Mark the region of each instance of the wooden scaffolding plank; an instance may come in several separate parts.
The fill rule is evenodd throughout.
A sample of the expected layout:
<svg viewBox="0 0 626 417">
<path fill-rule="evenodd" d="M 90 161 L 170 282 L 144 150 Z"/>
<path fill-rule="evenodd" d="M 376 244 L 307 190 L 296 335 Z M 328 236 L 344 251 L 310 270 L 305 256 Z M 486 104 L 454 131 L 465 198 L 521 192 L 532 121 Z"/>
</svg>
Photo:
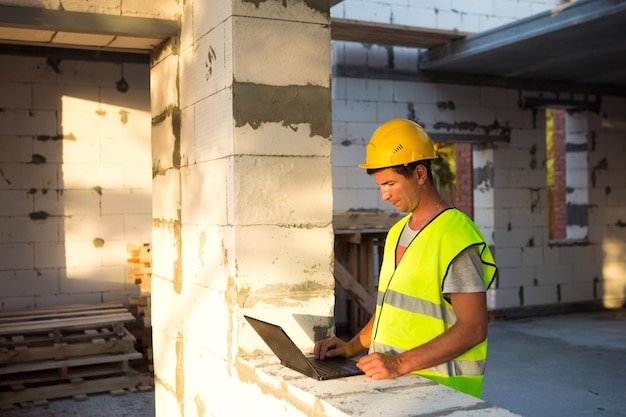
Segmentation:
<svg viewBox="0 0 626 417">
<path fill-rule="evenodd" d="M 355 278 L 350 273 L 339 261 L 335 259 L 334 266 L 334 277 L 351 299 L 352 299 L 369 314 L 373 314 L 375 311 L 375 300 Z"/>
<path fill-rule="evenodd" d="M 36 347 L 39 346 L 49 346 L 55 344 L 68 344 L 86 342 L 91 342 L 95 337 L 87 332 L 90 329 L 67 329 L 59 333 L 42 331 L 42 332 L 34 334 L 23 335 L 23 341 L 14 340 L 14 336 L 8 336 L 8 338 L 4 336 L 0 337 L 0 351 L 9 350 L 18 346 Z M 123 338 L 126 336 L 121 336 L 116 326 L 111 325 L 106 328 L 99 329 L 98 333 L 98 337 L 107 339 L 116 338 Z"/>
<path fill-rule="evenodd" d="M 404 46 L 414 48 L 430 48 L 442 45 L 454 40 L 461 39 L 471 34 L 467 32 L 454 31 L 383 23 L 335 18 L 331 18 L 331 38 L 334 40 L 340 40 L 364 43 L 377 44 L 395 46 Z"/>
<path fill-rule="evenodd" d="M 10 389 L 16 390 L 20 387 L 19 389 L 64 383 L 68 381 L 72 381 L 80 378 L 85 379 L 90 379 L 113 376 L 125 375 L 136 370 L 130 368 L 123 362 L 113 363 L 91 365 L 65 369 L 56 369 L 6 375 L 0 380 L 0 392 Z"/>
<path fill-rule="evenodd" d="M 81 380 L 73 382 L 37 387 L 28 388 L 21 390 L 4 392 L 0 392 L 0 405 L 8 405 L 40 400 L 48 400 L 58 398 L 71 397 L 75 395 L 99 393 L 107 392 L 118 389 L 125 389 L 142 386 L 148 386 L 153 384 L 153 379 L 151 375 L 145 374 L 133 373 L 128 375 L 106 378 L 100 378 L 92 380 Z"/>
<path fill-rule="evenodd" d="M 98 316 L 108 314 L 117 314 L 127 312 L 128 310 L 122 306 L 114 309 L 105 309 L 83 310 L 69 312 L 65 312 L 43 313 L 34 311 L 29 315 L 21 315 L 17 317 L 0 317 L 0 325 L 5 324 L 12 324 L 16 322 L 24 323 L 27 322 L 35 322 L 54 319 L 58 319 L 78 317 L 85 317 Z"/>
<path fill-rule="evenodd" d="M 0 375 L 4 375 L 29 372 L 52 369 L 66 369 L 70 367 L 93 365 L 107 363 L 113 363 L 132 360 L 141 359 L 143 355 L 139 352 L 108 355 L 98 355 L 70 358 L 62 360 L 41 361 L 24 363 L 10 364 L 0 368 Z"/>
<path fill-rule="evenodd" d="M 386 232 L 395 223 L 402 218 L 402 214 L 394 212 L 336 212 L 333 216 L 333 225 L 336 234 L 348 232 Z"/>
<path fill-rule="evenodd" d="M 135 352 L 135 344 L 136 338 L 129 332 L 125 329 L 125 335 L 120 338 L 116 333 L 108 332 L 104 334 L 98 331 L 93 334 L 87 334 L 81 343 L 55 343 L 51 340 L 45 346 L 29 345 L 28 339 L 25 339 L 20 349 L 6 349 L 0 352 L 0 365 L 4 365 L 27 362 L 50 360 L 60 360 L 78 356 L 82 356 L 106 354 L 130 353 Z"/>
<path fill-rule="evenodd" d="M 90 328 L 100 325 L 106 325 L 112 323 L 123 323 L 135 321 L 136 319 L 130 312 L 126 311 L 125 313 L 101 314 L 97 316 L 81 317 L 76 317 L 61 319 L 55 319 L 43 320 L 31 323 L 8 323 L 0 324 L 0 335 L 19 334 L 24 334 L 44 331 L 48 329 Z"/>
<path fill-rule="evenodd" d="M 0 312 L 0 318 L 9 317 L 18 317 L 24 315 L 30 315 L 34 313 L 43 314 L 48 314 L 83 311 L 111 309 L 123 308 L 123 304 L 116 302 L 109 302 L 111 303 L 89 304 L 79 304 L 45 308 L 32 308 L 16 310 L 4 311 Z"/>
</svg>

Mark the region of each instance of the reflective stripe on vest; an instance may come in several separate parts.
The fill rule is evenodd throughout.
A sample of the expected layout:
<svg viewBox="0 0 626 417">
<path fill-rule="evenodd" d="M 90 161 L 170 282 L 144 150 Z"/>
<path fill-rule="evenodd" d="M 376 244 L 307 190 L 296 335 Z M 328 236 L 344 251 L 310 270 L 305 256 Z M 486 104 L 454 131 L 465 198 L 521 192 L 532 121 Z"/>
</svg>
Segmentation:
<svg viewBox="0 0 626 417">
<path fill-rule="evenodd" d="M 377 305 L 381 305 L 384 297 L 385 304 L 392 305 L 409 311 L 426 315 L 433 318 L 441 320 L 450 326 L 456 322 L 456 316 L 454 312 L 451 308 L 442 308 L 442 306 L 420 298 L 412 297 L 409 295 L 400 293 L 390 289 L 386 293 L 382 292 L 378 292 Z"/>
</svg>

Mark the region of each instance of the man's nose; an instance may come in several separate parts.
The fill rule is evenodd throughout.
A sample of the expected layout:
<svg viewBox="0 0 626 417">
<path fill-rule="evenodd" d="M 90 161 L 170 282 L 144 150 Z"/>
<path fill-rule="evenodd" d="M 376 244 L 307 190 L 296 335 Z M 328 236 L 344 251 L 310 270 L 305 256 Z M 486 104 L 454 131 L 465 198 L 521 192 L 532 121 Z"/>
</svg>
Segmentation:
<svg viewBox="0 0 626 417">
<path fill-rule="evenodd" d="M 386 201 L 390 199 L 391 196 L 390 195 L 389 191 L 388 191 L 383 188 L 381 188 L 380 192 L 382 201 Z"/>
</svg>

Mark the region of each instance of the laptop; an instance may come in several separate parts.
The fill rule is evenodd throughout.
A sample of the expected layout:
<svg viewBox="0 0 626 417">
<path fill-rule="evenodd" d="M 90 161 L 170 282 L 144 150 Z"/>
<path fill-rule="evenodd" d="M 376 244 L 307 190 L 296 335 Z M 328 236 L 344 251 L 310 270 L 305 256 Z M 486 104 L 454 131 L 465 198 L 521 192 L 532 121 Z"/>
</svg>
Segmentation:
<svg viewBox="0 0 626 417">
<path fill-rule="evenodd" d="M 292 340 L 280 326 L 244 315 L 245 318 L 280 360 L 281 364 L 309 377 L 319 380 L 325 380 L 359 375 L 364 373 L 356 367 L 356 360 L 343 358 L 330 358 L 323 360 L 318 360 L 311 356 L 306 356 L 295 344 Z"/>
</svg>

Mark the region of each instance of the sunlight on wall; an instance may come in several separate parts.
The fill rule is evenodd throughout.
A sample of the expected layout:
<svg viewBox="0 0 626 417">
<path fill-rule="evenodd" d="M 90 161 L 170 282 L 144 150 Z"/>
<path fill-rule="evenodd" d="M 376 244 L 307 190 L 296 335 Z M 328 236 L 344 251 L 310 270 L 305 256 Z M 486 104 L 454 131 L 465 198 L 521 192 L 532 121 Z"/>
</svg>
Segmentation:
<svg viewBox="0 0 626 417">
<path fill-rule="evenodd" d="M 128 285 L 134 283 L 127 279 L 127 243 L 149 242 L 151 238 L 151 162 L 150 139 L 151 120 L 148 91 L 137 91 L 134 96 L 103 89 L 89 88 L 84 95 L 90 97 L 97 90 L 97 99 L 62 96 L 61 126 L 64 140 L 60 160 L 60 187 L 63 191 L 62 197 L 64 216 L 59 242 L 64 248 L 67 292 L 100 291 L 124 291 Z M 133 103 L 137 108 L 104 103 L 100 99 L 108 94 L 112 96 L 113 100 L 124 104 Z"/>
<path fill-rule="evenodd" d="M 604 280 L 603 284 L 604 288 L 603 300 L 605 308 L 618 308 L 623 307 L 626 301 L 626 282 L 624 278 L 626 275 L 626 265 L 624 259 L 626 259 L 626 242 L 616 239 L 606 238 L 604 242 L 604 259 L 603 272 Z"/>
</svg>

